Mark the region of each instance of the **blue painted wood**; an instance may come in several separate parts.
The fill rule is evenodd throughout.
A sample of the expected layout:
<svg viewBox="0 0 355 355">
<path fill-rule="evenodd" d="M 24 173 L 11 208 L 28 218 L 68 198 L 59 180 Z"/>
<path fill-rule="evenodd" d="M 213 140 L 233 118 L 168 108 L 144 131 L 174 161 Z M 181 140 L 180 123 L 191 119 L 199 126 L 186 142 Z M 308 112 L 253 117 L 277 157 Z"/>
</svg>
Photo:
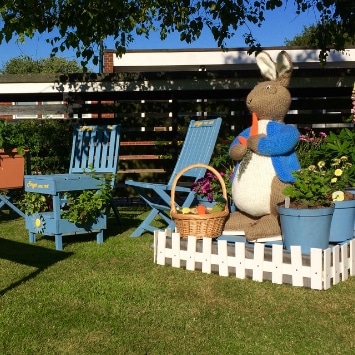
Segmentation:
<svg viewBox="0 0 355 355">
<path fill-rule="evenodd" d="M 51 175 L 25 175 L 24 179 L 25 183 L 25 191 L 30 192 L 34 192 L 46 194 L 54 195 L 59 192 L 68 191 L 73 191 L 89 189 L 98 189 L 102 183 L 102 181 L 89 175 L 81 174 L 55 174 Z"/>
<path fill-rule="evenodd" d="M 131 186 L 139 195 L 152 209 L 146 218 L 136 229 L 131 235 L 131 237 L 137 237 L 146 231 L 152 232 L 157 228 L 151 225 L 152 221 L 159 215 L 165 222 L 168 228 L 174 228 L 175 224 L 170 217 L 170 190 L 175 177 L 185 167 L 193 164 L 202 163 L 208 165 L 210 161 L 216 142 L 222 121 L 221 117 L 216 119 L 204 120 L 199 121 L 191 120 L 185 139 L 184 143 L 171 176 L 167 184 L 160 184 L 140 182 L 131 180 L 125 181 L 126 185 Z M 195 195 L 189 188 L 177 187 L 175 192 L 183 192 L 186 194 L 180 204 L 189 208 L 194 199 Z M 189 177 L 192 182 L 204 176 L 206 169 L 202 168 L 197 168 L 186 171 L 185 177 Z"/>
<path fill-rule="evenodd" d="M 99 189 L 103 181 L 85 173 L 94 171 L 96 175 L 101 173 L 112 174 L 111 184 L 113 188 L 118 165 L 119 152 L 120 124 L 112 126 L 92 126 L 76 127 L 74 131 L 71 160 L 68 174 L 36 175 L 25 175 L 25 191 L 51 195 L 53 202 L 53 212 L 44 212 L 26 216 L 25 221 L 26 227 L 29 232 L 29 241 L 32 243 L 36 241 L 36 234 L 50 235 L 55 237 L 56 250 L 63 250 L 62 235 L 70 235 L 97 232 L 97 243 L 103 243 L 103 230 L 107 228 L 107 216 L 103 213 L 95 222 L 90 225 L 84 226 L 77 225 L 61 217 L 61 207 L 63 204 L 63 200 L 62 196 L 65 192 L 92 189 Z M 118 211 L 114 212 L 118 217 Z"/>
<path fill-rule="evenodd" d="M 107 216 L 103 214 L 93 223 L 89 225 L 78 225 L 65 219 L 57 219 L 54 212 L 44 212 L 36 214 L 25 216 L 25 225 L 28 230 L 33 233 L 37 233 L 50 236 L 59 235 L 71 235 L 85 233 L 90 233 L 101 230 L 107 228 Z M 36 225 L 36 219 L 40 219 L 41 226 Z"/>
<path fill-rule="evenodd" d="M 15 205 L 11 202 L 11 193 L 6 194 L 8 195 L 4 195 L 0 194 L 0 209 L 4 207 L 6 205 L 18 214 L 20 217 L 25 218 L 25 214 Z"/>
</svg>

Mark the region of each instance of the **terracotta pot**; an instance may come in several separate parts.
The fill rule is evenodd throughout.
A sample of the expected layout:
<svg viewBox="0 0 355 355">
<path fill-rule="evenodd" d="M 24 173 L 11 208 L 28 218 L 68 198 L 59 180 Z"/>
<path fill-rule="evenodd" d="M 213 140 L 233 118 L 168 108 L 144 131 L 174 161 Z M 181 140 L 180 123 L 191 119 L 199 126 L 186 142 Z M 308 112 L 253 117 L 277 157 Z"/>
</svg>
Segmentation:
<svg viewBox="0 0 355 355">
<path fill-rule="evenodd" d="M 16 150 L 8 151 L 5 152 L 3 149 L 0 149 L 0 189 L 7 189 L 22 188 L 24 183 L 24 156 L 22 155 L 18 154 Z"/>
</svg>

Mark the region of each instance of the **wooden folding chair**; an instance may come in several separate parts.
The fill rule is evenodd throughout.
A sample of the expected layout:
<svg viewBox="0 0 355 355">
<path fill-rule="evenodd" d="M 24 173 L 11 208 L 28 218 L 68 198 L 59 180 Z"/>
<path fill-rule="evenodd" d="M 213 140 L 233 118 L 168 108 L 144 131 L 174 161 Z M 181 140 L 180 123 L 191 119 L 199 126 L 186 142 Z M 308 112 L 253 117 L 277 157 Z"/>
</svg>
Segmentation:
<svg viewBox="0 0 355 355">
<path fill-rule="evenodd" d="M 199 121 L 191 120 L 183 146 L 172 174 L 167 184 L 160 184 L 141 182 L 130 180 L 125 181 L 126 185 L 131 186 L 148 205 L 151 209 L 150 213 L 131 235 L 131 237 L 137 237 L 146 231 L 152 232 L 158 228 L 150 225 L 158 215 L 167 224 L 167 228 L 174 228 L 175 226 L 170 216 L 170 192 L 173 180 L 180 171 L 187 166 L 198 163 L 209 164 L 216 143 L 222 120 L 221 118 L 213 119 Z M 195 193 L 188 187 L 177 186 L 176 192 L 186 194 L 180 204 L 189 208 L 194 199 Z M 206 169 L 202 168 L 197 168 L 188 171 L 184 176 L 194 181 L 204 176 Z"/>
</svg>

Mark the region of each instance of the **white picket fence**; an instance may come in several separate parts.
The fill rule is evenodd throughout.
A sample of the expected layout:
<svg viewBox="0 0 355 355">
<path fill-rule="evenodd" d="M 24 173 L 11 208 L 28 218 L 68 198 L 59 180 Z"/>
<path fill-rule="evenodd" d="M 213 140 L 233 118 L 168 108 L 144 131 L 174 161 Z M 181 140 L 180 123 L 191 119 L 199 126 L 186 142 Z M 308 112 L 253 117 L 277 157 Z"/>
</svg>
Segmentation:
<svg viewBox="0 0 355 355">
<path fill-rule="evenodd" d="M 192 236 L 181 240 L 179 233 L 173 233 L 169 230 L 164 231 L 154 231 L 154 263 L 161 265 L 170 265 L 177 268 L 184 268 L 188 270 L 200 270 L 205 273 L 217 273 L 221 276 L 235 275 L 236 278 L 243 279 L 249 277 L 256 281 L 262 282 L 267 280 L 277 284 L 291 284 L 295 286 L 307 287 L 318 290 L 326 290 L 351 276 L 355 276 L 355 238 L 341 245 L 337 245 L 325 250 L 319 249 L 311 249 L 310 255 L 302 255 L 300 246 L 292 246 L 290 252 L 285 251 L 282 245 L 276 244 L 268 247 L 262 243 L 256 243 L 252 246 L 243 242 L 229 243 L 225 240 L 214 241 L 210 238 L 197 239 Z"/>
</svg>

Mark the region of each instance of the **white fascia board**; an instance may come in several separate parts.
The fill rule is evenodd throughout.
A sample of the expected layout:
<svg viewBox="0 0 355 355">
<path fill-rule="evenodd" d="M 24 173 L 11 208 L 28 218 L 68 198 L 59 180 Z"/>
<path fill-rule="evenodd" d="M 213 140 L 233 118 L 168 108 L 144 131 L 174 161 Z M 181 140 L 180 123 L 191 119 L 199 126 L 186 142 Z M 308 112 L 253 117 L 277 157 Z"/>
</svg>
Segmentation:
<svg viewBox="0 0 355 355">
<path fill-rule="evenodd" d="M 152 83 L 145 81 L 140 82 L 132 87 L 132 82 L 97 82 L 94 81 L 90 82 L 78 82 L 66 84 L 59 83 L 0 83 L 0 94 L 19 94 L 23 93 L 27 94 L 50 93 L 83 92 L 97 92 L 128 91 L 140 91 L 143 86 L 147 91 L 152 91 L 156 89 Z M 164 84 L 172 86 L 175 83 L 164 81 Z"/>
<path fill-rule="evenodd" d="M 142 51 L 128 51 L 120 58 L 113 53 L 113 65 L 123 71 L 128 68 L 130 70 L 134 69 L 139 70 L 146 68 L 150 70 L 154 67 L 158 70 L 161 68 L 169 68 L 178 67 L 180 71 L 184 67 L 197 70 L 202 67 L 211 67 L 231 65 L 234 66 L 244 66 L 247 70 L 249 64 L 256 65 L 255 58 L 255 54 L 249 55 L 245 49 L 243 50 L 230 50 L 225 52 L 221 50 L 190 50 L 186 51 L 182 50 Z M 311 64 L 319 65 L 319 50 L 311 49 L 296 49 L 279 48 L 275 49 L 265 49 L 275 61 L 278 53 L 282 50 L 286 50 L 290 57 L 295 67 L 302 66 L 307 66 Z M 355 47 L 341 52 L 331 50 L 328 55 L 327 60 L 329 66 L 335 63 L 339 63 L 355 61 Z"/>
<path fill-rule="evenodd" d="M 59 88 L 63 85 L 59 85 L 56 83 L 33 83 L 30 82 L 26 83 L 1 83 L 0 86 L 0 93 L 5 94 L 10 94 L 27 93 L 31 94 L 32 93 L 50 93 L 61 92 L 63 91 Z"/>
</svg>

